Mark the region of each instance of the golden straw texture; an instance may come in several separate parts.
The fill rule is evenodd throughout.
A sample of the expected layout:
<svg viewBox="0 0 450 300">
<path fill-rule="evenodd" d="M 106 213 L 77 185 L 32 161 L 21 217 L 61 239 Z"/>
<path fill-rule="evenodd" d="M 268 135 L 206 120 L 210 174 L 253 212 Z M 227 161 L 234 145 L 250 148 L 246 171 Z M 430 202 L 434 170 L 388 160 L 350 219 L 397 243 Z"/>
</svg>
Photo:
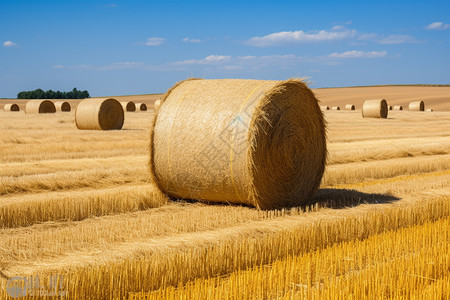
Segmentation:
<svg viewBox="0 0 450 300">
<path fill-rule="evenodd" d="M 338 106 L 334 106 L 333 105 L 332 110 L 340 110 L 340 107 Z"/>
<path fill-rule="evenodd" d="M 70 112 L 71 110 L 71 106 L 69 102 L 65 101 L 55 101 L 54 103 L 56 110 L 56 111 L 65 112 Z"/>
<path fill-rule="evenodd" d="M 76 125 L 78 129 L 101 130 L 108 130 L 121 129 L 124 122 L 124 112 L 121 104 L 117 100 L 110 98 L 97 98 L 95 99 L 88 99 L 81 101 L 77 107 L 75 114 Z"/>
<path fill-rule="evenodd" d="M 155 101 L 154 105 L 154 109 L 155 111 L 158 110 L 161 104 L 161 100 L 159 99 Z"/>
<path fill-rule="evenodd" d="M 56 111 L 55 105 L 51 101 L 47 100 L 31 100 L 26 103 L 25 109 L 25 113 L 28 114 L 32 114 L 51 113 L 55 113 Z"/>
<path fill-rule="evenodd" d="M 386 100 L 384 99 L 375 99 L 371 100 L 366 100 L 363 105 L 362 114 L 363 118 L 387 118 L 388 113 L 388 109 Z"/>
<path fill-rule="evenodd" d="M 132 112 L 136 111 L 136 106 L 134 102 L 130 101 L 121 101 L 120 103 L 122 106 L 124 111 L 127 111 Z"/>
<path fill-rule="evenodd" d="M 403 110 L 403 109 L 402 105 L 395 105 L 393 108 L 393 110 Z"/>
<path fill-rule="evenodd" d="M 349 104 L 348 103 L 345 107 L 346 110 L 355 110 L 355 105 Z"/>
<path fill-rule="evenodd" d="M 151 176 L 158 188 L 172 197 L 220 202 L 240 203 L 254 206 L 263 209 L 297 206 L 308 202 L 318 188 L 324 171 L 327 151 L 326 145 L 325 122 L 317 100 L 313 93 L 301 80 L 275 81 L 229 79 L 216 80 L 191 79 L 176 84 L 162 98 L 161 105 L 154 117 L 150 138 L 150 162 Z"/>
<path fill-rule="evenodd" d="M 147 105 L 144 103 L 136 103 L 135 106 L 136 106 L 136 110 L 141 111 L 147 111 Z"/>
<path fill-rule="evenodd" d="M 409 103 L 409 108 L 408 106 L 409 111 L 423 111 L 425 110 L 425 106 L 423 101 L 414 101 Z"/>
<path fill-rule="evenodd" d="M 14 103 L 10 104 L 5 104 L 3 110 L 6 112 L 16 112 L 20 111 L 20 107 L 16 104 Z"/>
</svg>

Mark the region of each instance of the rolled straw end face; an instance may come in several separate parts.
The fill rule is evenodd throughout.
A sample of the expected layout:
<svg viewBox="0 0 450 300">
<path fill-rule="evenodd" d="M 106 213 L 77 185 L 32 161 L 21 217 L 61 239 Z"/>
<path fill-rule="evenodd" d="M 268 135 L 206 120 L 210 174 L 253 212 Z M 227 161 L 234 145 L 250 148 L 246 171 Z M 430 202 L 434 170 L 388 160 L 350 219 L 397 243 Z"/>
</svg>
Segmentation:
<svg viewBox="0 0 450 300">
<path fill-rule="evenodd" d="M 122 128 L 124 121 L 124 112 L 122 106 L 119 101 L 111 98 L 101 98 L 99 99 L 87 99 L 80 102 L 76 109 L 75 116 L 76 125 L 78 129 L 95 130 L 118 130 Z"/>
<path fill-rule="evenodd" d="M 388 110 L 387 101 L 384 99 L 375 99 L 371 100 L 366 100 L 363 105 L 362 114 L 363 118 L 387 118 L 388 114 Z"/>
<path fill-rule="evenodd" d="M 56 109 L 54 103 L 48 100 L 31 100 L 26 103 L 25 109 L 25 113 L 28 114 L 36 114 L 51 113 L 55 113 Z"/>
<path fill-rule="evenodd" d="M 425 110 L 425 106 L 424 101 L 412 101 L 414 102 L 410 102 L 408 106 L 409 111 L 423 111 Z"/>
</svg>

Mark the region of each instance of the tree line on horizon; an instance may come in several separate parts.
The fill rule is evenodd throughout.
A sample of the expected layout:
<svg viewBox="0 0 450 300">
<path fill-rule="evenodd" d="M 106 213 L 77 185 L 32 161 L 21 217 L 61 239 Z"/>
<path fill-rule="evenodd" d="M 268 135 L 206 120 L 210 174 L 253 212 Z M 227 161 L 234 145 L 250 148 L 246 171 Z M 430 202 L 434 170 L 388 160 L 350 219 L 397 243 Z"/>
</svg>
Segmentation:
<svg viewBox="0 0 450 300">
<path fill-rule="evenodd" d="M 79 99 L 90 98 L 89 92 L 86 90 L 82 91 L 75 88 L 73 90 L 68 92 L 54 91 L 53 90 L 43 91 L 42 89 L 38 89 L 31 91 L 22 91 L 17 94 L 17 99 Z"/>
</svg>

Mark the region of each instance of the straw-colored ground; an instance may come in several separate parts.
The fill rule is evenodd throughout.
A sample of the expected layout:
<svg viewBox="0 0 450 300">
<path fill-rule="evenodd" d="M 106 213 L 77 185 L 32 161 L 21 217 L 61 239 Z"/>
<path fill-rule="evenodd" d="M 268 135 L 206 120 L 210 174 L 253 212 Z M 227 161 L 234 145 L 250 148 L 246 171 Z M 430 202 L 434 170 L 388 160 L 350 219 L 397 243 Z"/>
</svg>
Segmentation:
<svg viewBox="0 0 450 300">
<path fill-rule="evenodd" d="M 406 298 L 437 295 L 437 299 L 443 299 L 450 287 L 449 225 L 450 207 L 450 112 L 389 112 L 389 119 L 362 119 L 360 111 L 327 111 L 329 162 L 322 186 L 311 206 L 282 211 L 259 211 L 248 207 L 173 201 L 165 202 L 152 196 L 153 187 L 148 182 L 148 138 L 152 110 L 140 113 L 127 113 L 123 131 L 77 131 L 72 112 L 43 115 L 0 112 L 0 299 L 6 298 L 7 277 L 40 275 L 44 288 L 48 288 L 50 274 L 63 275 L 63 289 L 74 299 L 173 297 L 177 299 L 226 298 L 327 298 L 331 295 L 344 299 L 371 295 L 375 298 L 401 297 Z"/>
</svg>

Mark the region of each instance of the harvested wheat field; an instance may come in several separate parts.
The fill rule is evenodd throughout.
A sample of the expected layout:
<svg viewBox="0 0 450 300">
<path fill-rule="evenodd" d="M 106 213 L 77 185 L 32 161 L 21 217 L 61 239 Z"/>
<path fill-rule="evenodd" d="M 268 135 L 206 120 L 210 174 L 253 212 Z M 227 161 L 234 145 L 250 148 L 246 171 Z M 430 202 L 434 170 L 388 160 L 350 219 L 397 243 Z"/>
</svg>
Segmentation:
<svg viewBox="0 0 450 300">
<path fill-rule="evenodd" d="M 152 103 L 162 95 L 154 95 L 147 101 L 138 96 L 112 97 L 120 101 L 133 101 L 149 104 L 149 113 L 127 114 L 121 131 L 77 130 L 74 117 L 76 106 L 65 114 L 33 114 L 0 112 L 0 299 L 7 299 L 15 287 L 28 284 L 27 294 L 37 293 L 36 277 L 44 290 L 55 289 L 68 299 L 323 299 L 397 298 L 446 299 L 450 287 L 450 113 L 449 93 L 429 92 L 430 98 L 416 94 L 416 87 L 401 87 L 405 95 L 397 99 L 389 95 L 391 88 L 383 87 L 386 93 L 374 93 L 379 87 L 338 89 L 335 95 L 328 89 L 315 90 L 321 105 L 334 106 L 354 103 L 359 109 L 366 99 L 385 98 L 389 105 L 408 105 L 412 94 L 436 110 L 432 113 L 389 110 L 388 118 L 363 118 L 360 111 L 323 111 L 327 126 L 327 165 L 318 191 L 310 203 L 289 209 L 258 210 L 252 206 L 168 199 L 150 182 L 149 159 L 150 129 L 154 114 Z M 159 111 L 164 114 L 168 104 L 163 101 Z M 178 181 L 190 174 L 178 174 Z"/>
</svg>

